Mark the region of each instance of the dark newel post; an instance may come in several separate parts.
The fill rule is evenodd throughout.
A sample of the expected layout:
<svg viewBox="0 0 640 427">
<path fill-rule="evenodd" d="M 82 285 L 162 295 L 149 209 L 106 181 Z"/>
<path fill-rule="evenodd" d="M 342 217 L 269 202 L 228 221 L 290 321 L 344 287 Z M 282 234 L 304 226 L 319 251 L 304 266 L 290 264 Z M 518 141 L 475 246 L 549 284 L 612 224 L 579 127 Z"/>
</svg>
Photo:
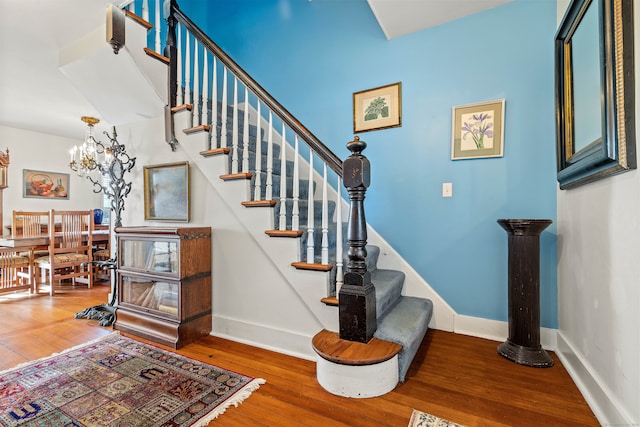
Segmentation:
<svg viewBox="0 0 640 427">
<path fill-rule="evenodd" d="M 504 357 L 519 364 L 535 367 L 552 367 L 554 362 L 540 344 L 540 248 L 539 237 L 542 231 L 551 224 L 552 220 L 501 219 L 497 222 L 508 232 L 508 309 L 509 331 L 508 340 L 498 346 L 498 353 Z"/>
<path fill-rule="evenodd" d="M 167 22 L 167 36 L 166 45 L 164 51 L 164 56 L 169 58 L 168 77 L 168 105 L 165 106 L 165 138 L 167 142 L 171 147 L 172 151 L 176 151 L 177 141 L 175 135 L 172 108 L 176 106 L 178 85 L 177 78 L 177 57 L 176 34 L 176 20 L 174 13 L 175 0 L 164 0 L 163 7 Z"/>
<path fill-rule="evenodd" d="M 366 143 L 356 136 L 353 141 L 348 143 L 347 148 L 353 153 L 343 162 L 343 182 L 349 193 L 350 205 L 350 213 L 348 225 L 348 261 L 343 284 L 339 293 L 339 326 L 341 339 L 365 343 L 372 339 L 377 328 L 375 290 L 365 263 L 367 238 L 366 223 L 364 209 L 365 192 L 370 183 L 370 165 L 368 159 L 360 153 L 366 148 Z"/>
</svg>

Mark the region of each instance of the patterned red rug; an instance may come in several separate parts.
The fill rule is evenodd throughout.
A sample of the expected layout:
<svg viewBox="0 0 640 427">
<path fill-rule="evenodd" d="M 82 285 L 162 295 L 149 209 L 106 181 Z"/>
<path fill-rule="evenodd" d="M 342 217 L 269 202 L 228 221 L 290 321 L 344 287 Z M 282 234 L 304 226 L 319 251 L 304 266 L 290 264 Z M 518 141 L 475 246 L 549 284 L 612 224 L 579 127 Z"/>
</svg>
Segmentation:
<svg viewBox="0 0 640 427">
<path fill-rule="evenodd" d="M 265 381 L 229 371 L 124 337 L 115 332 L 96 341 L 82 345 L 47 358 L 31 362 L 0 373 L 0 426 L 126 426 L 150 427 L 155 426 L 203 426 L 221 414 L 231 405 L 237 406 Z"/>
</svg>

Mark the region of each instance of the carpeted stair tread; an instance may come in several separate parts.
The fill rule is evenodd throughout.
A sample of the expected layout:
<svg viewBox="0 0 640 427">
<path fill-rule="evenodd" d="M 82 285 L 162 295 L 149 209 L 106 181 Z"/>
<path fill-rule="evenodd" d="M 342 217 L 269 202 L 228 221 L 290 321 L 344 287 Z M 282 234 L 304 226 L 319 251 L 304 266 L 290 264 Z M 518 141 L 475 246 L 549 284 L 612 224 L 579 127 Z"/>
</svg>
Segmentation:
<svg viewBox="0 0 640 427">
<path fill-rule="evenodd" d="M 426 332 L 433 313 L 433 305 L 431 300 L 416 297 L 402 296 L 397 303 L 382 319 L 378 321 L 377 330 L 374 334 L 375 338 L 400 344 L 403 348 L 398 357 L 399 367 L 399 381 L 404 382 L 406 374 L 413 359 L 418 350 Z"/>
<path fill-rule="evenodd" d="M 376 294 L 376 316 L 379 322 L 393 307 L 401 296 L 405 278 L 405 273 L 395 270 L 377 269 L 370 272 L 371 280 L 375 288 Z"/>
</svg>

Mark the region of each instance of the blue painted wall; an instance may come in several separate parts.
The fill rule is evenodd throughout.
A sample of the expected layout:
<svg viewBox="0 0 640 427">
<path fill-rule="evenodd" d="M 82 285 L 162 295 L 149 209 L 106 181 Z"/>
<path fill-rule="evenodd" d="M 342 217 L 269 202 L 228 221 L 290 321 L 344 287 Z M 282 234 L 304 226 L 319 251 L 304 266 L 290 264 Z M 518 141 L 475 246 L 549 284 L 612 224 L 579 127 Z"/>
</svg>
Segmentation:
<svg viewBox="0 0 640 427">
<path fill-rule="evenodd" d="M 369 146 L 365 151 L 372 164 L 371 186 L 364 201 L 368 221 L 459 314 L 497 320 L 507 321 L 507 234 L 495 221 L 501 218 L 556 218 L 556 198 L 553 42 L 556 24 L 556 1 L 519 0 L 493 9 L 389 41 L 384 36 L 365 0 L 183 0 L 180 5 L 187 15 L 339 157 L 349 156 L 344 144 L 352 139 L 352 92 L 402 81 L 402 127 L 360 134 Z M 451 160 L 451 119 L 453 106 L 499 99 L 506 99 L 504 158 Z M 541 325 L 557 329 L 557 261 L 555 223 L 541 235 Z M 441 198 L 442 182 L 453 182 L 453 198 Z"/>
</svg>

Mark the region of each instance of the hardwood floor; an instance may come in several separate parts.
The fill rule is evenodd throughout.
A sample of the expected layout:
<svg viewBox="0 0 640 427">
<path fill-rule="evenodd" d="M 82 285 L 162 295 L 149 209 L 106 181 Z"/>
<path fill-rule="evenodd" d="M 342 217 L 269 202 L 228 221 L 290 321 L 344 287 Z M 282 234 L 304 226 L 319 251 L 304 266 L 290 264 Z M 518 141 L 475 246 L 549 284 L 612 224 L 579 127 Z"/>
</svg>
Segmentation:
<svg viewBox="0 0 640 427">
<path fill-rule="evenodd" d="M 234 426 L 407 426 L 413 408 L 469 426 L 599 426 L 597 420 L 555 354 L 551 352 L 555 367 L 542 369 L 520 366 L 501 357 L 496 352 L 497 342 L 439 331 L 429 331 L 407 375 L 406 382 L 398 385 L 394 391 L 378 398 L 352 399 L 335 396 L 325 391 L 315 380 L 315 363 L 214 337 L 206 337 L 179 350 L 181 354 L 248 375 L 265 379 L 266 383 L 239 406 L 230 408 L 210 425 Z M 108 285 L 96 285 L 91 291 L 80 285 L 77 289 L 66 289 L 52 297 L 43 294 L 35 296 L 0 295 L 0 371 L 30 360 L 41 358 L 110 333 L 112 328 L 99 327 L 96 321 L 72 318 L 74 314 L 89 306 L 107 302 Z"/>
</svg>

